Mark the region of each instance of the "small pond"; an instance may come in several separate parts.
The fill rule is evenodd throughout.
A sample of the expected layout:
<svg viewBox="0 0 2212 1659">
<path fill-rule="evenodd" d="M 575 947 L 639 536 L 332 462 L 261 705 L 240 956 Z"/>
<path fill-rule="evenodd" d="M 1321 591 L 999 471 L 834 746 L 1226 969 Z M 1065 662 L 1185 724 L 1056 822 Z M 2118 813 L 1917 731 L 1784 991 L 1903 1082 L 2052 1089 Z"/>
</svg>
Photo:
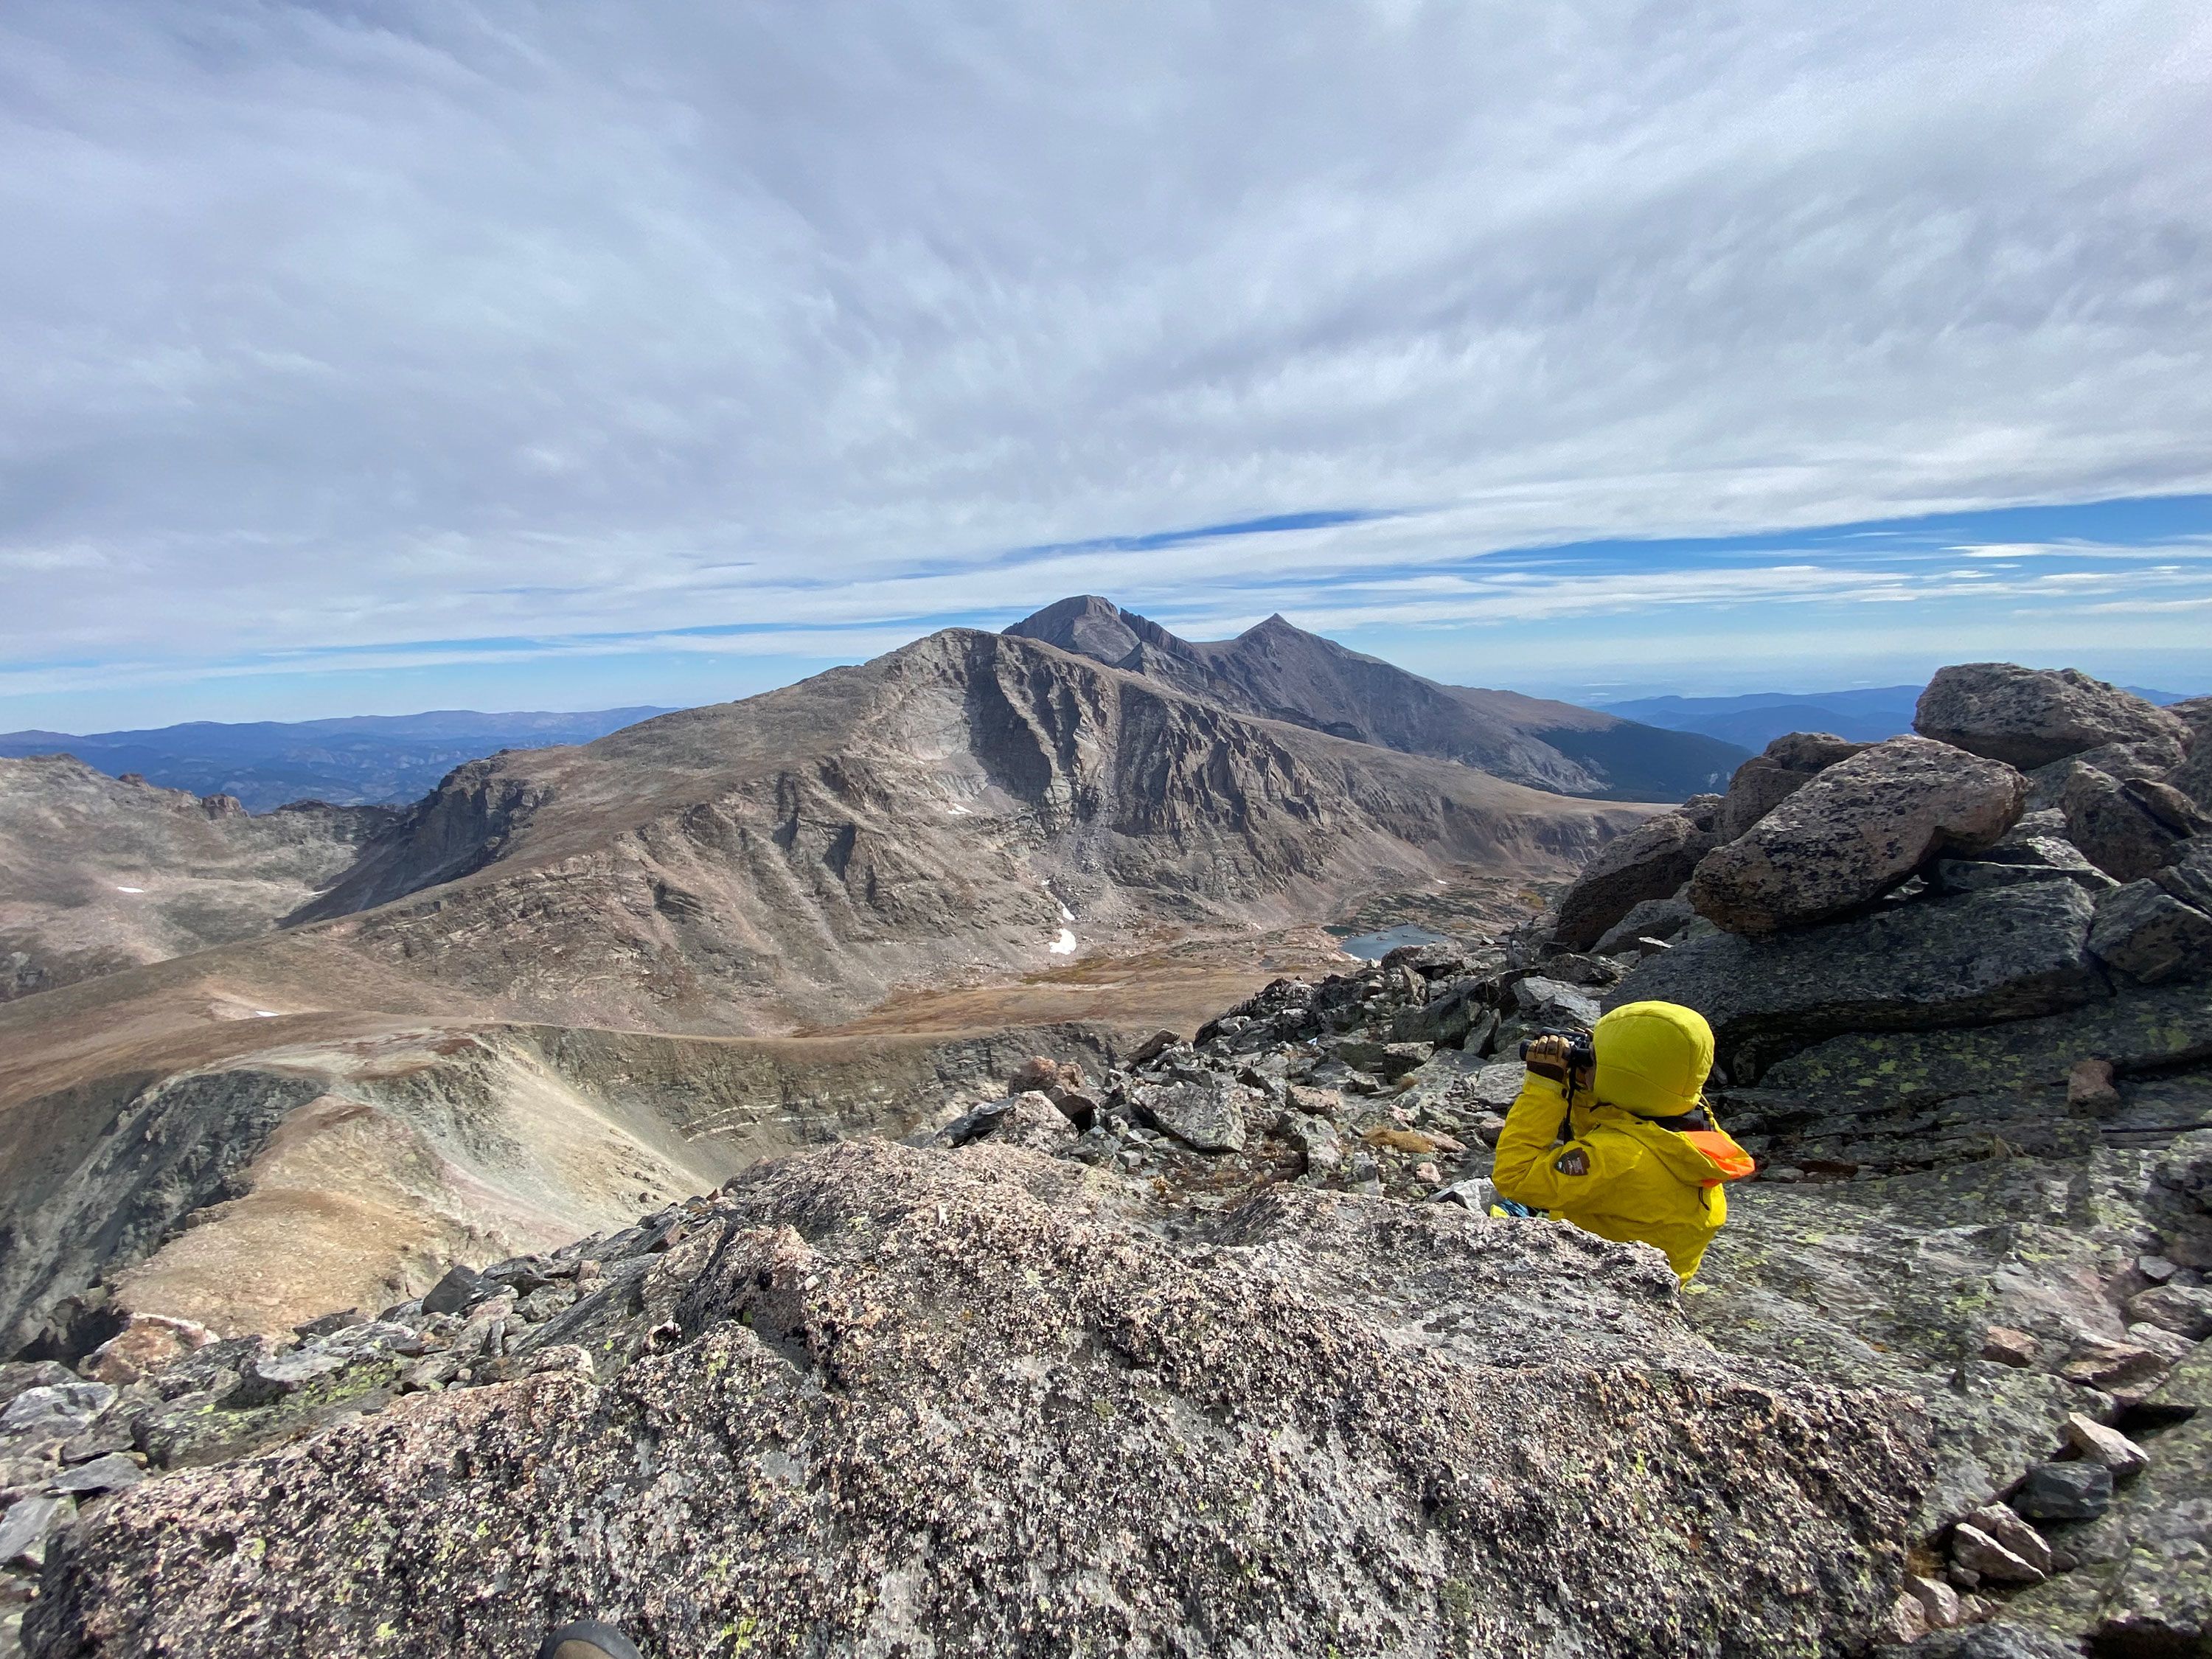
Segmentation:
<svg viewBox="0 0 2212 1659">
<path fill-rule="evenodd" d="M 1370 961 L 1379 961 L 1391 951 L 1406 946 L 1450 942 L 1448 936 L 1413 923 L 1403 923 L 1382 930 L 1345 936 L 1334 927 L 1327 930 L 1338 936 L 1339 946 L 1347 953 Z"/>
</svg>

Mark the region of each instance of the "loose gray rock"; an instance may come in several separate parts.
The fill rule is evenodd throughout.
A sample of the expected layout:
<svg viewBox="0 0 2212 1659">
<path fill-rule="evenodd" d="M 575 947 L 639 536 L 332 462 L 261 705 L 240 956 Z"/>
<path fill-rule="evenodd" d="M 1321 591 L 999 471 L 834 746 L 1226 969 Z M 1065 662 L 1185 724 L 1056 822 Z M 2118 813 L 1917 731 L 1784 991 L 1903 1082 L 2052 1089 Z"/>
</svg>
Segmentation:
<svg viewBox="0 0 2212 1659">
<path fill-rule="evenodd" d="M 137 1485 L 146 1478 L 143 1468 L 127 1455 L 119 1452 L 108 1454 L 70 1469 L 49 1483 L 47 1490 L 57 1494 L 88 1495 L 119 1491 Z"/>
<path fill-rule="evenodd" d="M 1385 1079 L 1396 1079 L 1419 1067 L 1431 1058 L 1431 1049 L 1427 1044 L 1408 1042 L 1382 1042 L 1365 1039 L 1349 1039 L 1336 1045 L 1336 1055 L 1346 1065 Z"/>
<path fill-rule="evenodd" d="M 1591 948 L 1595 954 L 1613 957 L 1634 948 L 1640 939 L 1671 941 L 1693 921 L 1696 913 L 1686 897 L 1672 894 L 1667 897 L 1643 901 L 1632 908 L 1622 921 L 1603 934 Z"/>
<path fill-rule="evenodd" d="M 1605 843 L 1559 899 L 1553 936 L 1572 951 L 1588 951 L 1641 902 L 1671 896 L 1689 878 L 1701 859 L 1718 843 L 1718 837 L 1685 815 L 1661 814 Z"/>
<path fill-rule="evenodd" d="M 1741 837 L 1706 856 L 1692 878 L 1688 898 L 1698 913 L 1733 933 L 1760 935 L 1821 921 L 1859 908 L 1905 880 L 1940 853 L 1972 853 L 1995 845 L 2019 817 L 2026 793 L 2025 781 L 2012 768 L 1922 738 L 1892 738 L 1821 772 Z"/>
<path fill-rule="evenodd" d="M 2193 837 L 2183 844 L 2174 862 L 2153 872 L 2148 878 L 2178 900 L 2207 914 L 2212 914 L 2212 837 Z"/>
<path fill-rule="evenodd" d="M 2094 896 L 2112 890 L 2119 884 L 2100 870 L 2062 835 L 2020 836 L 2015 832 L 1975 860 L 1938 859 L 1929 870 L 1930 885 L 1939 891 L 1965 891 L 2035 879 L 2069 878 Z"/>
<path fill-rule="evenodd" d="M 2142 984 L 2199 973 L 2212 973 L 2212 916 L 2179 900 L 2154 880 L 2142 878 L 2114 890 L 2099 901 L 2089 940 L 2090 950 L 2105 963 Z"/>
<path fill-rule="evenodd" d="M 1203 1152 L 1242 1152 L 1246 1141 L 1246 1127 L 1234 1085 L 1224 1077 L 1209 1073 L 1198 1079 L 1172 1084 L 1143 1086 L 1133 1091 L 1132 1101 L 1142 1119 L 1192 1148 Z"/>
<path fill-rule="evenodd" d="M 491 1293 L 496 1287 L 465 1264 L 454 1263 L 421 1301 L 423 1312 L 433 1315 L 459 1313 Z"/>
<path fill-rule="evenodd" d="M 0 1439 L 64 1438 L 81 1431 L 117 1398 L 117 1389 L 105 1383 L 76 1381 L 25 1389 L 0 1413 Z"/>
<path fill-rule="evenodd" d="M 2085 1460 L 2041 1464 L 2033 1468 L 2009 1501 L 2017 1513 L 2032 1520 L 2077 1521 L 2094 1519 L 2110 1507 L 2115 1492 L 2111 1471 L 2100 1463 Z"/>
<path fill-rule="evenodd" d="M 31 1389 L 76 1383 L 82 1380 L 67 1367 L 53 1360 L 0 1362 L 0 1413 L 18 1397 Z"/>
<path fill-rule="evenodd" d="M 1598 1001 L 1579 988 L 1545 976 L 1531 975 L 1516 982 L 1511 994 L 1522 1021 L 1532 1027 L 1589 1029 L 1595 1024 L 1601 1011 Z"/>
<path fill-rule="evenodd" d="M 349 1361 L 344 1356 L 305 1348 L 284 1354 L 258 1357 L 248 1363 L 226 1402 L 240 1407 L 266 1405 L 294 1393 L 316 1379 L 343 1370 Z"/>
<path fill-rule="evenodd" d="M 2212 1336 L 2212 1291 L 2203 1287 L 2167 1283 L 2138 1293 L 2128 1301 L 2130 1318 L 2174 1334 L 2194 1342 Z"/>
<path fill-rule="evenodd" d="M 75 1516 L 75 1499 L 66 1496 L 34 1495 L 17 1500 L 0 1518 L 0 1567 L 38 1571 L 44 1567 L 48 1547 L 56 1535 L 69 1526 Z"/>
<path fill-rule="evenodd" d="M 1980 663 L 1939 668 L 1918 701 L 1913 728 L 1922 736 L 2027 770 L 2107 744 L 2146 741 L 2185 742 L 2189 732 L 2185 722 L 2137 696 L 2071 669 L 2040 672 L 2007 663 Z"/>
</svg>

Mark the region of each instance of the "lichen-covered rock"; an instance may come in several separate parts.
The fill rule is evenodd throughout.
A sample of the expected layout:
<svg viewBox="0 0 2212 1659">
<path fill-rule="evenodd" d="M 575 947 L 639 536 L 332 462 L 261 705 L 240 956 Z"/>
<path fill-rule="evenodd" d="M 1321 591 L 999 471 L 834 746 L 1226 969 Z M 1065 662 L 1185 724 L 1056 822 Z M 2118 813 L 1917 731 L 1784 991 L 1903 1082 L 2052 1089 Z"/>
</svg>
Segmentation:
<svg viewBox="0 0 2212 1659">
<path fill-rule="evenodd" d="M 2089 940 L 2090 949 L 2100 959 L 2139 982 L 2147 984 L 2185 975 L 2212 973 L 2212 916 L 2177 898 L 2153 879 L 2133 881 L 2100 899 Z"/>
<path fill-rule="evenodd" d="M 2095 769 L 2081 766 L 2069 778 L 2061 798 L 2069 840 L 2100 868 L 2121 883 L 2146 878 L 2185 855 L 2188 839 L 2212 828 L 2185 796 L 2166 784 L 2115 779 Z"/>
<path fill-rule="evenodd" d="M 1140 1086 L 1131 1094 L 1132 1103 L 1141 1118 L 1192 1148 L 1205 1153 L 1241 1151 L 1246 1141 L 1246 1127 L 1238 1089 L 1230 1079 L 1217 1073 L 1206 1073 L 1200 1077 L 1169 1084 Z"/>
<path fill-rule="evenodd" d="M 2065 1441 L 2069 1416 L 2084 1408 L 2083 1389 L 2043 1368 L 1981 1357 L 1992 1325 L 2025 1336 L 2060 1354 L 2084 1330 L 2118 1339 L 2123 1328 L 2104 1291 L 2101 1262 L 2141 1235 L 2145 1180 L 2137 1154 L 2062 1161 L 2007 1158 L 1873 1182 L 1736 1188 L 1729 1223 L 1713 1243 L 1684 1304 L 1698 1330 L 1726 1352 L 1780 1359 L 1849 1386 L 1891 1388 L 1918 1394 L 1929 1413 L 1937 1468 L 1918 1518 L 1923 1533 L 1993 1500 Z"/>
<path fill-rule="evenodd" d="M 1717 834 L 1681 813 L 1661 814 L 1605 843 L 1559 900 L 1553 937 L 1572 951 L 1588 951 L 1640 902 L 1671 896 L 1690 877 L 1700 860 L 1719 842 Z"/>
<path fill-rule="evenodd" d="M 416 1397 L 274 1455 L 161 1480 L 108 1499 L 49 1577 L 26 1628 L 43 1659 L 205 1650 L 243 1659 L 425 1653 L 503 1659 L 544 1626 L 586 1613 L 621 1621 L 652 1653 L 1052 1651 L 1643 1656 L 1825 1654 L 1850 1647 L 1895 1595 L 1925 1468 L 1919 1416 L 1906 1401 L 1723 1361 L 1684 1328 L 1672 1277 L 1656 1254 L 1549 1225 L 1282 1189 L 1182 1247 L 1115 1220 L 1081 1166 L 987 1146 L 956 1155 L 850 1144 L 744 1178 L 644 1279 L 596 1291 L 596 1352 L 652 1320 L 637 1357 L 592 1382 L 573 1366 L 492 1386 Z"/>
<path fill-rule="evenodd" d="M 1679 1002 L 1700 1010 L 1712 1024 L 1724 1059 L 1761 1066 L 1819 1041 L 1846 1031 L 1929 1029 L 2025 1018 L 2080 1006 L 2108 994 L 2087 949 L 2094 908 L 2087 896 L 2069 882 L 2044 882 L 1903 904 L 1868 915 L 1759 939 L 1724 933 L 1692 939 L 1644 961 L 1603 999 L 1607 1008 L 1647 998 Z"/>
<path fill-rule="evenodd" d="M 2068 1531 L 2065 1546 L 2080 1565 L 2019 1597 L 2010 1610 L 2011 1617 L 2089 1638 L 2091 1652 L 2120 1655 L 2201 1654 L 2212 1642 L 2212 1413 L 2203 1413 L 2160 1434 L 2151 1458 L 2113 1432 L 2083 1419 L 2076 1442 L 2096 1446 L 2086 1431 L 2118 1441 L 2134 1455 L 2084 1451 L 2107 1462 L 2118 1483 L 2114 1500 L 2099 1518 Z"/>
<path fill-rule="evenodd" d="M 2025 781 L 2011 767 L 1917 737 L 1893 738 L 1821 771 L 1738 838 L 1705 857 L 1692 877 L 1688 898 L 1698 912 L 1731 932 L 1759 935 L 1814 923 L 1856 909 L 1907 879 L 1940 853 L 1972 853 L 1995 845 L 2019 818 L 2026 794 Z"/>
<path fill-rule="evenodd" d="M 2166 712 L 2185 722 L 2191 732 L 2186 758 L 2166 775 L 2165 781 L 2189 796 L 2199 808 L 2212 813 L 2212 696 L 2193 698 L 2169 707 Z"/>
<path fill-rule="evenodd" d="M 1823 770 L 1871 746 L 1826 733 L 1796 732 L 1776 738 L 1762 753 L 1743 763 L 1735 773 L 1719 812 L 1718 827 L 1722 841 L 1734 841 Z"/>
<path fill-rule="evenodd" d="M 2136 1069 L 2163 1067 L 2212 1053 L 2212 987 L 2182 981 L 2139 989 L 2042 1018 L 1936 1032 L 1855 1031 L 1832 1037 L 1779 1061 L 1760 1078 L 1763 1085 L 1863 1121 L 1878 1111 L 1936 1103 L 1960 1097 L 2044 1098 L 2063 1113 L 2069 1075 L 2086 1056 Z"/>
<path fill-rule="evenodd" d="M 2184 722 L 2138 696 L 2071 669 L 2040 672 L 2003 662 L 1951 665 L 1938 670 L 1923 691 L 1916 709 L 1915 731 L 1925 737 L 2025 769 L 2040 767 L 2106 744 L 2156 740 L 2183 742 L 2188 734 Z"/>
</svg>

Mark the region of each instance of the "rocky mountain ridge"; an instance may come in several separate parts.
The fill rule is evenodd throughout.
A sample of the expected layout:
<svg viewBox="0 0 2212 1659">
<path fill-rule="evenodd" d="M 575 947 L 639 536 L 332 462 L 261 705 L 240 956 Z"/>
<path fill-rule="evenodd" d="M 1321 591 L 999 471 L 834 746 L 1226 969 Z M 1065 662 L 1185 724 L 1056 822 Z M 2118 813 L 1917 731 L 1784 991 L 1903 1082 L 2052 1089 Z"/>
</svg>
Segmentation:
<svg viewBox="0 0 2212 1659">
<path fill-rule="evenodd" d="M 423 1298 L 304 1323 L 295 1341 L 222 1340 L 147 1312 L 76 1364 L 6 1372 L 7 1543 L 45 1565 L 25 1632 L 36 1655 L 145 1654 L 218 1639 L 241 1654 L 504 1651 L 515 1632 L 588 1611 L 625 1621 L 649 1655 L 1024 1644 L 1059 1628 L 1118 1646 L 1345 1652 L 1863 1654 L 1873 1644 L 1969 1659 L 2190 1652 L 2211 1638 L 2212 928 L 2204 828 L 2160 791 L 2188 793 L 2202 709 L 2148 729 L 2110 687 L 1983 665 L 1951 672 L 1947 736 L 1863 746 L 1809 734 L 1742 766 L 1729 789 L 1613 843 L 1539 923 L 1496 940 L 1419 947 L 1319 983 L 1282 980 L 1200 1030 L 1108 1054 L 1034 1057 L 889 1144 L 850 1145 L 760 1166 L 612 1234 L 449 1275 Z M 1487 1147 L 1519 1083 L 1518 1039 L 1686 987 L 1711 998 L 1723 1042 L 1711 1109 L 1761 1161 L 1695 1282 L 1680 1292 L 1656 1252 L 1486 1212 Z M 2026 777 L 1985 752 L 2026 733 L 2077 746 Z"/>
<path fill-rule="evenodd" d="M 582 1024 L 627 1020 L 678 1029 L 770 1029 L 870 1006 L 898 985 L 1036 967 L 1091 942 L 1158 927 L 1280 925 L 1312 917 L 1362 886 L 1437 878 L 1455 865 L 1564 869 L 1639 814 L 1534 792 L 1463 768 L 1243 716 L 1027 640 L 953 629 L 863 665 L 738 703 L 661 717 L 580 749 L 516 752 L 463 767 L 293 921 L 327 923 L 331 939 L 471 994 L 494 988 L 520 1014 Z"/>
<path fill-rule="evenodd" d="M 299 802 L 270 814 L 250 815 L 234 797 L 160 788 L 138 777 L 111 778 L 66 754 L 0 760 L 0 1001 L 270 932 L 342 874 L 398 817 L 387 808 Z"/>
<path fill-rule="evenodd" d="M 1718 785 L 1744 751 L 1701 734 L 1674 732 L 1593 710 L 1507 692 L 1441 684 L 1297 628 L 1278 614 L 1230 641 L 1186 641 L 1152 622 L 1096 595 L 1060 600 L 1005 630 L 1008 635 L 1038 640 L 1233 709 L 1404 752 L 1455 761 L 1540 789 L 1621 800 L 1670 799 Z"/>
</svg>

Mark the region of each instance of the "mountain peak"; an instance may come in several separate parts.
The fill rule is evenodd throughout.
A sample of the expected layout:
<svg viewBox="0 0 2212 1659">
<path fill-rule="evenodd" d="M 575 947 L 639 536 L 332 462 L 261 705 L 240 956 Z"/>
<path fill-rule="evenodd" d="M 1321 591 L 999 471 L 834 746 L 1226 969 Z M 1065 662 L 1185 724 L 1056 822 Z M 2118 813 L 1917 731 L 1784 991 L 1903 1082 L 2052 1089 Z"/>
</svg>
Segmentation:
<svg viewBox="0 0 2212 1659">
<path fill-rule="evenodd" d="M 1157 623 L 1097 595 L 1077 595 L 1055 602 L 1003 630 L 1006 635 L 1037 640 L 1113 667 L 1121 665 L 1142 644 L 1179 654 L 1188 654 L 1188 645 Z"/>
</svg>

